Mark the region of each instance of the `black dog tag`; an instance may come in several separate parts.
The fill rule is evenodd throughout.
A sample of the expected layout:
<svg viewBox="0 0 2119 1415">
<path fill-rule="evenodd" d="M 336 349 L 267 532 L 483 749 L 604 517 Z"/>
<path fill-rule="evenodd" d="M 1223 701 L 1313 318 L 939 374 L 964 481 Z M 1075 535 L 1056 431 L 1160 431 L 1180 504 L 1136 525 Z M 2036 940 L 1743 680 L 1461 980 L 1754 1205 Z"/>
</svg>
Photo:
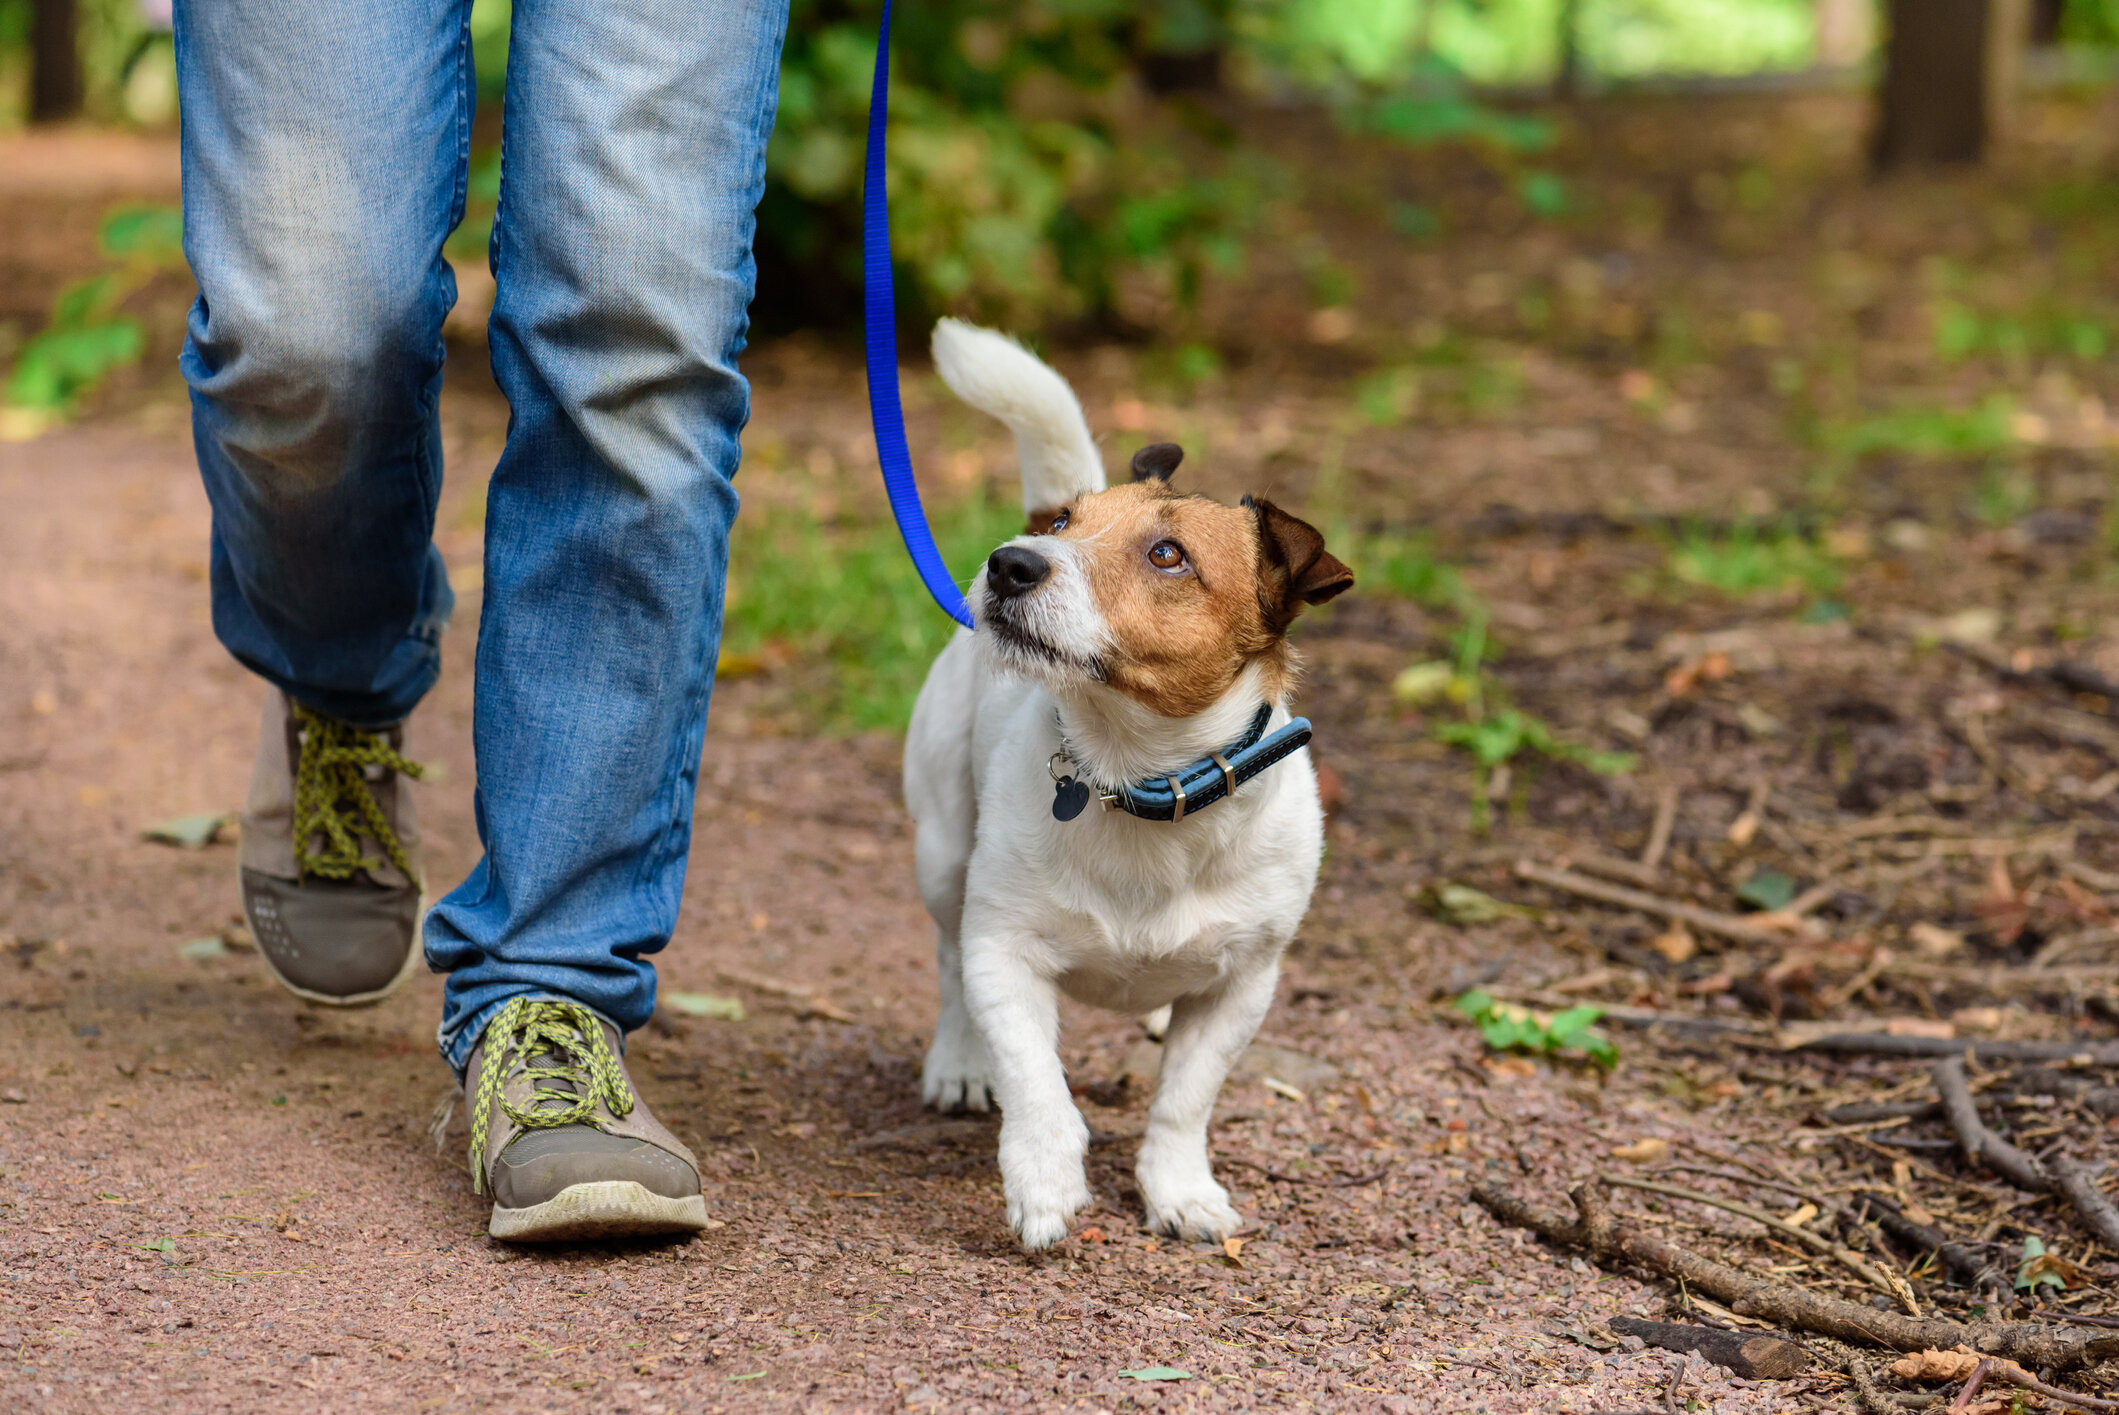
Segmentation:
<svg viewBox="0 0 2119 1415">
<path fill-rule="evenodd" d="M 1055 820 L 1069 821 L 1079 816 L 1086 807 L 1091 797 L 1090 789 L 1087 784 L 1071 776 L 1057 779 L 1052 811 Z"/>
</svg>

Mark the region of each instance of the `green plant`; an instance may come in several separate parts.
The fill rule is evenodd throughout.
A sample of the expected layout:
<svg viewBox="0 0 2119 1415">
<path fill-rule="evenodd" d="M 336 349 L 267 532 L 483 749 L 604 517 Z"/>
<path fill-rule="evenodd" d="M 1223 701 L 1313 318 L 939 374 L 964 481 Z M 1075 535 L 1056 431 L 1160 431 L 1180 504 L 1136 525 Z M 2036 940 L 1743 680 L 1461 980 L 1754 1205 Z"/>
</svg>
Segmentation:
<svg viewBox="0 0 2119 1415">
<path fill-rule="evenodd" d="M 1732 597 L 1798 587 L 1814 594 L 1829 594 L 1837 589 L 1843 576 L 1839 564 L 1824 549 L 1791 527 L 1766 528 L 1745 521 L 1719 533 L 1696 527 L 1688 528 L 1670 549 L 1668 559 L 1669 572 L 1680 582 L 1707 587 Z"/>
<path fill-rule="evenodd" d="M 775 508 L 739 518 L 733 535 L 723 637 L 724 673 L 784 664 L 804 724 L 835 731 L 882 729 L 902 732 L 928 665 L 957 628 L 931 601 L 904 555 L 895 525 L 886 514 L 824 523 L 805 508 Z M 967 568 L 1021 529 L 1020 507 L 983 497 L 930 504 L 933 529 L 948 564 Z"/>
<path fill-rule="evenodd" d="M 108 373 L 139 360 L 146 340 L 140 321 L 120 310 L 124 301 L 162 273 L 184 268 L 181 213 L 174 207 L 129 204 L 108 211 L 99 227 L 98 250 L 117 267 L 66 285 L 56 294 L 47 326 L 23 345 L 0 391 L 0 411 L 9 435 L 30 434 L 69 413 Z"/>
<path fill-rule="evenodd" d="M 1490 827 L 1492 783 L 1496 771 L 1526 756 L 1576 764 L 1602 775 L 1615 775 L 1631 770 L 1635 760 L 1632 754 L 1600 751 L 1564 740 L 1545 720 L 1506 704 L 1502 687 L 1483 666 L 1488 645 L 1484 610 L 1474 608 L 1454 637 L 1455 656 L 1444 695 L 1463 704 L 1463 720 L 1439 725 L 1433 733 L 1439 741 L 1464 748 L 1472 758 L 1474 773 L 1472 800 L 1473 829 L 1482 833 Z"/>
<path fill-rule="evenodd" d="M 1516 1051 L 1539 1055 L 1566 1055 L 1573 1053 L 1608 1071 L 1620 1059 L 1616 1046 L 1594 1024 L 1605 1015 L 1605 1009 L 1594 1005 L 1579 1005 L 1551 1015 L 1535 1013 L 1518 1005 L 1500 1001 L 1478 988 L 1459 996 L 1454 1006 L 1477 1027 L 1488 1047 L 1496 1051 Z"/>
<path fill-rule="evenodd" d="M 1466 603 L 1466 593 L 1459 570 L 1436 553 L 1431 536 L 1419 533 L 1385 531 L 1365 534 L 1344 531 L 1330 538 L 1333 544 L 1352 546 L 1347 562 L 1360 566 L 1361 588 L 1368 593 L 1380 593 L 1412 601 L 1431 608 L 1457 608 Z"/>
<path fill-rule="evenodd" d="M 1849 458 L 1886 453 L 1922 458 L 1981 455 L 2006 450 L 2016 445 L 2011 426 L 2014 405 L 2005 395 L 1995 394 L 1973 409 L 1947 409 L 1924 406 L 1912 406 L 1850 421 L 1824 424 L 1819 433 L 1827 450 Z"/>
</svg>

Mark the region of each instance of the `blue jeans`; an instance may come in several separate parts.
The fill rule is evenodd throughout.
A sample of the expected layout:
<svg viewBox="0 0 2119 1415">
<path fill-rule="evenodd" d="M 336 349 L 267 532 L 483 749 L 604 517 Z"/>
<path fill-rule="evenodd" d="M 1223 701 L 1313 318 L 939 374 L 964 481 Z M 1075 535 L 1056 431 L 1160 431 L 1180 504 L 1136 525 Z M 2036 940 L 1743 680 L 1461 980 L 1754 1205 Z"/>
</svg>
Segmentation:
<svg viewBox="0 0 2119 1415">
<path fill-rule="evenodd" d="M 754 283 L 752 237 L 774 107 L 787 0 L 514 0 L 500 201 L 490 256 L 498 290 L 490 327 L 491 366 L 513 410 L 505 448 L 490 483 L 475 686 L 476 816 L 484 858 L 426 917 L 427 962 L 448 975 L 440 1044 L 459 1071 L 488 1019 L 516 995 L 575 998 L 631 1030 L 654 1010 L 653 955 L 673 930 L 685 873 L 695 782 L 718 646 L 733 490 L 749 390 L 736 368 Z M 440 248 L 463 211 L 474 92 L 466 0 L 178 0 L 175 27 L 181 98 L 186 251 L 200 287 L 181 364 L 192 391 L 196 450 L 213 511 L 211 583 L 215 631 L 237 659 L 314 709 L 362 726 L 402 720 L 434 682 L 453 596 L 431 538 L 440 481 L 441 324 L 457 293 Z"/>
</svg>

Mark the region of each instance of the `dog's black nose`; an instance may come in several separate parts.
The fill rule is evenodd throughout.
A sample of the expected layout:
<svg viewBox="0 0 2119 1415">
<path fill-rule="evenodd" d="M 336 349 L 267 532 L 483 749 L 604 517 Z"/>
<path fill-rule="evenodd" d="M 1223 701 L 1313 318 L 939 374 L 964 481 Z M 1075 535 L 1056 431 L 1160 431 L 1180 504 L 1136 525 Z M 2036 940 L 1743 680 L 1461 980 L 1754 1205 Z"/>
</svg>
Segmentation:
<svg viewBox="0 0 2119 1415">
<path fill-rule="evenodd" d="M 992 592 L 1004 598 L 1010 598 L 1027 593 L 1046 577 L 1050 569 L 1049 561 L 1034 551 L 1020 546 L 1004 546 L 992 553 L 987 564 L 987 585 Z"/>
</svg>

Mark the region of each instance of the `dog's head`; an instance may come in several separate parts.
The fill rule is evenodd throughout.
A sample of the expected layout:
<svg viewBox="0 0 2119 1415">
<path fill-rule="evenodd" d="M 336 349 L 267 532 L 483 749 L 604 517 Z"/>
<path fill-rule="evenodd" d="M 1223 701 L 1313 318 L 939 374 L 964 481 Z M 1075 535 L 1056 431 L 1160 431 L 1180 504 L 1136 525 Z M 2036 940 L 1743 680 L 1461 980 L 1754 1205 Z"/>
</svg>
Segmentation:
<svg viewBox="0 0 2119 1415">
<path fill-rule="evenodd" d="M 1000 667 L 1040 678 L 1058 692 L 1100 683 L 1169 718 L 1191 717 L 1220 699 L 1246 668 L 1257 665 L 1276 696 L 1288 674 L 1287 631 L 1303 606 L 1325 602 L 1352 586 L 1352 571 L 1329 553 L 1320 532 L 1269 502 L 1247 498 L 1235 507 L 1175 491 L 1168 482 L 1183 453 L 1173 444 L 1155 444 L 1135 454 L 1133 483 L 1089 494 L 1033 516 L 1028 533 L 993 552 L 970 593 L 979 634 Z"/>
</svg>

